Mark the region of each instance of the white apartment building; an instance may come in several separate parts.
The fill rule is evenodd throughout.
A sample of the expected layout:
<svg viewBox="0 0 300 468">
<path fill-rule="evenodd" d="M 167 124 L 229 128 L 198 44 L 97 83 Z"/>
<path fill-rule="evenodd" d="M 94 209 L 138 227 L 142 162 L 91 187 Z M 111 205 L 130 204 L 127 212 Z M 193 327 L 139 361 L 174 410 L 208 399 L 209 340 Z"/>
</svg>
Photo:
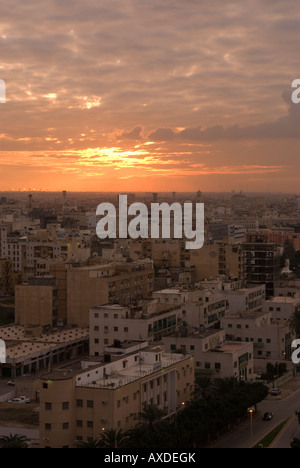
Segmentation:
<svg viewBox="0 0 300 468">
<path fill-rule="evenodd" d="M 225 316 L 228 309 L 228 303 L 223 293 L 211 291 L 210 289 L 195 288 L 189 289 L 167 289 L 153 293 L 153 297 L 157 299 L 162 304 L 181 304 L 182 308 L 182 319 L 191 326 L 196 327 L 211 327 L 218 323 L 223 316 Z"/>
<path fill-rule="evenodd" d="M 289 321 L 292 317 L 295 312 L 300 310 L 300 297 L 278 296 L 264 302 L 262 310 L 265 312 L 271 312 L 272 318 L 275 320 L 282 320 Z"/>
<path fill-rule="evenodd" d="M 205 376 L 215 380 L 217 378 L 222 379 L 232 377 L 244 380 L 251 380 L 254 378 L 253 347 L 252 343 L 231 342 L 226 341 L 225 330 L 220 330 L 204 329 L 199 331 L 190 327 L 188 328 L 182 328 L 180 332 L 164 338 L 164 342 L 166 349 L 170 352 L 182 352 L 194 355 L 195 365 L 195 371 L 196 375 Z"/>
<path fill-rule="evenodd" d="M 163 336 L 177 331 L 178 327 L 182 322 L 182 309 L 180 304 L 171 305 L 159 304 L 157 300 L 142 300 L 130 305 L 110 304 L 90 308 L 90 356 L 98 356 L 102 354 L 105 347 L 113 343 L 123 341 L 131 341 L 139 339 L 157 341 L 161 340 Z"/>
<path fill-rule="evenodd" d="M 167 416 L 173 415 L 187 402 L 191 399 L 194 385 L 194 359 L 190 356 L 167 353 L 161 343 L 140 342 L 137 347 L 136 342 L 129 346 L 122 346 L 114 350 L 107 350 L 109 359 L 105 362 L 100 358 L 87 361 L 79 361 L 41 376 L 40 383 L 40 447 L 45 448 L 74 448 L 79 441 L 99 439 L 99 433 L 108 429 L 122 429 L 124 432 L 136 426 L 139 421 L 139 415 L 147 405 L 156 405 L 165 412 Z"/>
<path fill-rule="evenodd" d="M 293 336 L 287 323 L 280 321 L 273 322 L 271 312 L 247 311 L 249 312 L 231 313 L 222 319 L 220 324 L 226 333 L 226 338 L 229 340 L 252 343 L 254 350 L 254 359 L 283 360 L 289 360 L 291 356 L 291 344 L 293 340 Z"/>
<path fill-rule="evenodd" d="M 235 313 L 243 311 L 261 311 L 265 299 L 266 289 L 265 285 L 260 285 L 256 286 L 251 286 L 243 288 L 239 288 L 238 290 L 225 290 L 224 292 L 229 303 L 229 309 L 231 313 Z"/>
</svg>

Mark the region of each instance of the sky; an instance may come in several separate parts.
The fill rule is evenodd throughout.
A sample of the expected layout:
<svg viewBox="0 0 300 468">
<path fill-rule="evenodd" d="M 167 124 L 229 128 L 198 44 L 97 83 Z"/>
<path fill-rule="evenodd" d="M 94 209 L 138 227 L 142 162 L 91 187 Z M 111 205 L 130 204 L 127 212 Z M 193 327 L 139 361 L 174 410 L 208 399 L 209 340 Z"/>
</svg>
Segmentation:
<svg viewBox="0 0 300 468">
<path fill-rule="evenodd" d="M 6 103 L 0 105 L 0 189 L 5 190 L 133 191 L 207 191 L 284 192 L 299 193 L 300 106 L 291 102 L 292 82 L 300 77 L 300 6 L 297 0 L 246 0 L 242 1 L 205 0 L 25 0 L 0 0 L 0 78 L 6 82 Z"/>
</svg>

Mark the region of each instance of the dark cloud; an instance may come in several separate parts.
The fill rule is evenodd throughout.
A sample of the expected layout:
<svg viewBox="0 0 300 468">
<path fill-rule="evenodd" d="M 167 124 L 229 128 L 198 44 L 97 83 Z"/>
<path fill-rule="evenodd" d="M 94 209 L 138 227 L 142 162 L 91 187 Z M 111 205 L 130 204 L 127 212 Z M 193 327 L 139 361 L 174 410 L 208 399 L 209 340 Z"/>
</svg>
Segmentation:
<svg viewBox="0 0 300 468">
<path fill-rule="evenodd" d="M 152 141 L 171 141 L 175 139 L 179 139 L 195 141 L 237 140 L 250 139 L 258 140 L 261 139 L 300 139 L 300 107 L 293 104 L 291 100 L 291 91 L 283 92 L 283 98 L 288 106 L 288 115 L 280 118 L 272 122 L 268 122 L 242 127 L 237 124 L 226 128 L 221 125 L 218 125 L 204 129 L 200 127 L 194 127 L 186 128 L 180 131 L 175 131 L 170 128 L 161 128 L 156 130 L 149 134 L 148 138 Z"/>
<path fill-rule="evenodd" d="M 122 133 L 119 138 L 122 139 L 140 140 L 143 138 L 142 134 L 143 130 L 142 126 L 136 126 L 136 127 L 131 130 L 132 131 L 126 132 L 127 131 L 122 132 Z"/>
</svg>

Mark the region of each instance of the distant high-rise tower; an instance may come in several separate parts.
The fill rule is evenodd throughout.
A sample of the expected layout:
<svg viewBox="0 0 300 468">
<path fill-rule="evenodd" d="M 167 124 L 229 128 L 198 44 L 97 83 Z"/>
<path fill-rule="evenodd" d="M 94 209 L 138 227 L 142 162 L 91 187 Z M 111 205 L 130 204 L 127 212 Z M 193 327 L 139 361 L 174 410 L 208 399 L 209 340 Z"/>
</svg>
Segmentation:
<svg viewBox="0 0 300 468">
<path fill-rule="evenodd" d="M 32 209 L 32 198 L 33 198 L 32 194 L 29 194 L 28 197 L 28 208 L 31 209 Z"/>
<path fill-rule="evenodd" d="M 153 202 L 156 203 L 158 199 L 158 193 L 153 193 Z"/>
<path fill-rule="evenodd" d="M 280 259 L 281 255 L 277 245 L 273 243 L 268 242 L 267 236 L 265 234 L 257 233 L 248 233 L 246 237 L 246 241 L 242 244 L 244 265 L 244 277 L 247 283 L 258 284 L 266 284 L 266 299 L 274 296 L 275 283 L 279 280 L 281 271 L 280 266 Z"/>
<path fill-rule="evenodd" d="M 67 191 L 63 191 L 63 198 L 66 199 L 67 197 Z"/>
</svg>

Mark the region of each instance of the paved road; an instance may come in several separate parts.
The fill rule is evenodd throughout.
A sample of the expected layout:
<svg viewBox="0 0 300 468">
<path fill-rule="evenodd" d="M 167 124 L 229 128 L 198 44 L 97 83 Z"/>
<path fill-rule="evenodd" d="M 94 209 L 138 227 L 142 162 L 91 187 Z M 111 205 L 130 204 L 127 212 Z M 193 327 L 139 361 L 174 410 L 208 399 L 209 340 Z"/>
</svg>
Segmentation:
<svg viewBox="0 0 300 468">
<path fill-rule="evenodd" d="M 261 414 L 254 418 L 252 432 L 253 436 L 251 439 L 251 429 L 250 420 L 233 433 L 223 438 L 211 447 L 214 448 L 250 448 L 261 440 L 266 435 L 285 419 L 295 415 L 295 410 L 300 407 L 300 389 L 283 399 L 270 399 L 264 401 L 258 405 L 258 410 Z M 297 432 L 297 426 L 294 420 L 283 433 L 285 437 L 283 436 L 280 444 L 285 446 L 284 448 L 289 448 L 291 440 Z M 266 412 L 273 412 L 274 416 L 273 420 L 269 422 L 262 421 L 262 415 Z"/>
<path fill-rule="evenodd" d="M 289 423 L 281 433 L 279 437 L 275 442 L 272 448 L 290 448 L 290 444 L 293 439 L 296 438 L 300 439 L 300 427 L 297 416 L 293 416 L 290 421 Z"/>
</svg>

